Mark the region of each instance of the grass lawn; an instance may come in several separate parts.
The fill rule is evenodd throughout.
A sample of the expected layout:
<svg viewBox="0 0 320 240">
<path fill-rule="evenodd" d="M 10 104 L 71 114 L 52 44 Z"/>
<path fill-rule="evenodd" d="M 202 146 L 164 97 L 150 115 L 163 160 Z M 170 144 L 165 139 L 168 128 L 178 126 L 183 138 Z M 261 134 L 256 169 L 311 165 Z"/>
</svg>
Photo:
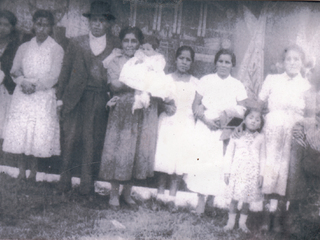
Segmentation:
<svg viewBox="0 0 320 240">
<path fill-rule="evenodd" d="M 301 235 L 294 237 L 285 236 L 274 233 L 261 233 L 256 230 L 261 220 L 259 213 L 252 214 L 248 220 L 248 224 L 253 233 L 246 234 L 236 229 L 229 232 L 223 232 L 222 228 L 227 222 L 227 211 L 216 209 L 204 216 L 200 217 L 191 214 L 188 207 L 182 208 L 176 213 L 170 213 L 165 205 L 157 203 L 155 199 L 143 200 L 138 196 L 134 196 L 140 206 L 139 211 L 134 212 L 124 207 L 116 213 L 108 208 L 108 196 L 96 195 L 90 200 L 80 196 L 75 189 L 65 195 L 59 195 L 55 190 L 55 183 L 40 182 L 36 183 L 21 181 L 0 173 L 0 239 L 78 239 L 82 240 L 93 239 L 153 239 L 245 239 L 260 240 L 287 239 L 320 239 L 320 233 L 319 222 L 309 217 L 300 221 Z M 315 210 L 311 208 L 306 213 L 311 214 Z"/>
</svg>

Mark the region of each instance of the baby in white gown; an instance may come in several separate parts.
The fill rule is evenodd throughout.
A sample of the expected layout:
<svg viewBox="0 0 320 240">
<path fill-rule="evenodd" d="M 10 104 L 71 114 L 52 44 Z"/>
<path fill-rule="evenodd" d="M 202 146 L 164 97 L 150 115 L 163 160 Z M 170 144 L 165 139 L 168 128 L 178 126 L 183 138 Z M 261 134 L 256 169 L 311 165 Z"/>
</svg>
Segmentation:
<svg viewBox="0 0 320 240">
<path fill-rule="evenodd" d="M 168 81 L 166 81 L 164 70 L 166 63 L 163 55 L 158 52 L 159 46 L 159 40 L 153 36 L 149 36 L 144 40 L 144 44 L 142 44 L 141 49 L 137 50 L 133 58 L 130 59 L 124 66 L 121 72 L 120 76 L 119 81 L 124 83 L 135 90 L 135 100 L 133 104 L 132 111 L 133 112 L 137 109 L 148 108 L 150 101 L 150 96 L 162 98 L 164 100 L 168 100 L 172 99 L 171 94 L 172 87 Z"/>
</svg>

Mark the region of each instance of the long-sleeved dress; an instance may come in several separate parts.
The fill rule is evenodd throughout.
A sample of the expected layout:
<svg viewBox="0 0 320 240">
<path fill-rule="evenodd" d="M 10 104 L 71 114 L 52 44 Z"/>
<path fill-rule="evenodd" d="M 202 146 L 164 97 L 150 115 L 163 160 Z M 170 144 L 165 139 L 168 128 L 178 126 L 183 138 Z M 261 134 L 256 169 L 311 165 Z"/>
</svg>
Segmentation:
<svg viewBox="0 0 320 240">
<path fill-rule="evenodd" d="M 16 54 L 11 71 L 11 73 L 21 71 L 24 75 L 13 80 L 17 85 L 14 91 L 6 125 L 4 131 L 4 137 L 3 150 L 10 153 L 32 155 L 38 157 L 47 157 L 60 154 L 60 139 L 59 122 L 56 110 L 56 98 L 54 86 L 57 82 L 60 73 L 64 52 L 61 46 L 56 43 L 51 37 L 49 37 L 39 46 L 35 38 L 28 42 L 21 45 Z M 44 87 L 44 90 L 37 91 L 28 95 L 22 92 L 21 83 L 24 80 L 36 85 L 41 83 Z"/>
<path fill-rule="evenodd" d="M 199 80 L 191 76 L 189 82 L 177 81 L 174 80 L 171 74 L 167 75 L 168 81 L 172 81 L 175 87 L 172 91 L 174 100 L 177 108 L 175 114 L 169 117 L 165 112 L 160 115 L 159 120 L 159 127 L 158 138 L 155 161 L 155 171 L 164 172 L 170 174 L 176 173 L 180 175 L 187 172 L 189 167 L 190 157 L 194 151 L 194 132 L 195 122 L 192 110 L 192 105 L 196 91 L 196 85 Z"/>
<path fill-rule="evenodd" d="M 266 162 L 263 175 L 264 175 L 264 181 L 262 190 L 264 194 L 270 194 L 274 193 L 284 196 L 286 195 L 287 182 L 288 178 L 290 162 L 292 135 L 292 128 L 296 122 L 303 120 L 304 112 L 306 106 L 305 101 L 305 92 L 310 89 L 310 85 L 308 81 L 299 74 L 299 75 L 292 79 L 285 73 L 282 74 L 268 75 L 262 87 L 259 97 L 262 101 L 267 101 L 268 103 L 269 112 L 266 116 L 264 130 L 263 128 L 266 138 Z"/>
<path fill-rule="evenodd" d="M 195 144 L 194 150 L 195 154 L 192 156 L 191 166 L 185 181 L 189 190 L 206 195 L 224 195 L 223 169 L 223 142 L 220 138 L 222 130 L 211 131 L 201 120 L 196 121 L 194 140 Z M 205 116 L 209 119 L 217 119 L 223 112 L 223 111 L 232 109 L 244 113 L 244 108 L 238 105 L 238 102 L 245 100 L 247 98 L 247 94 L 243 84 L 238 80 L 230 76 L 225 79 L 221 79 L 217 74 L 210 74 L 201 78 L 197 87 L 197 91 L 202 97 L 202 104 L 206 107 Z"/>
<path fill-rule="evenodd" d="M 257 132 L 253 133 L 246 133 L 238 139 L 231 139 L 228 146 L 224 159 L 225 168 L 224 172 L 230 174 L 229 183 L 227 187 L 226 197 L 232 199 L 248 203 L 261 201 L 263 197 L 259 183 L 259 176 L 262 175 L 265 161 L 265 144 L 264 135 Z"/>
<path fill-rule="evenodd" d="M 153 176 L 155 151 L 156 147 L 158 124 L 158 99 L 154 98 L 150 98 L 150 106 L 146 109 L 139 109 L 132 113 L 132 107 L 134 100 L 134 90 L 125 85 L 113 91 L 112 94 L 119 97 L 119 99 L 114 107 L 111 108 L 109 115 L 101 162 L 99 178 L 103 180 L 110 180 L 127 181 L 133 178 L 138 179 L 145 179 Z M 123 66 L 129 60 L 123 55 L 113 59 L 108 65 L 108 81 L 118 80 Z"/>
</svg>

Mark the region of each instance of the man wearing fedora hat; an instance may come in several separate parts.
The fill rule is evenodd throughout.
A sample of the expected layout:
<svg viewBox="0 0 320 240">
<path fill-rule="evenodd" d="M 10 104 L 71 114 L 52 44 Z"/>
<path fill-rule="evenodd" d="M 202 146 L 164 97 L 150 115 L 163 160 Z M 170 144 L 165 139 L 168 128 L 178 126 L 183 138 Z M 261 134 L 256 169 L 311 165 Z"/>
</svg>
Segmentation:
<svg viewBox="0 0 320 240">
<path fill-rule="evenodd" d="M 87 195 L 93 193 L 94 189 L 94 181 L 99 172 L 100 160 L 106 128 L 108 114 L 105 107 L 109 97 L 109 93 L 107 81 L 107 72 L 103 65 L 102 61 L 112 52 L 113 48 L 121 46 L 119 40 L 112 36 L 109 30 L 110 22 L 116 18 L 111 13 L 109 2 L 94 1 L 91 5 L 90 12 L 82 14 L 88 18 L 90 31 L 88 35 L 80 36 L 70 41 L 64 60 L 63 67 L 59 79 L 57 94 L 59 108 L 61 120 L 62 138 L 61 142 L 62 152 L 62 165 L 59 189 L 62 191 L 68 191 L 71 187 L 71 169 L 81 165 L 81 173 L 80 194 Z M 75 164 L 73 160 L 75 159 L 75 153 L 79 156 Z"/>
</svg>

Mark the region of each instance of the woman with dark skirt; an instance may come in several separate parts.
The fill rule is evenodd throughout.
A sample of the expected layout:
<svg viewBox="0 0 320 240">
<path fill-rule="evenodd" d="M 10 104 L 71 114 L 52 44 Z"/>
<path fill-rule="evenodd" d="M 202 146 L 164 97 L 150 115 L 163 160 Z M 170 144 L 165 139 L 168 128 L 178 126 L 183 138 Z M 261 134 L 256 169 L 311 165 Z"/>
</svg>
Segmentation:
<svg viewBox="0 0 320 240">
<path fill-rule="evenodd" d="M 112 186 L 109 203 L 110 208 L 117 211 L 120 207 L 119 196 L 119 188 L 120 184 L 124 185 L 122 194 L 124 202 L 133 210 L 137 210 L 138 206 L 131 197 L 132 181 L 134 179 L 142 180 L 153 176 L 155 151 L 156 145 L 158 126 L 158 107 L 160 107 L 161 99 L 151 97 L 149 107 L 137 110 L 132 113 L 132 108 L 134 101 L 135 91 L 119 81 L 119 77 L 123 66 L 129 59 L 133 57 L 136 51 L 143 42 L 144 37 L 140 29 L 136 27 L 127 27 L 122 29 L 119 35 L 122 45 L 122 54 L 114 58 L 107 66 L 108 74 L 108 79 L 113 97 L 109 102 L 110 108 L 109 116 L 100 169 L 99 177 L 101 180 L 110 181 Z M 173 109 L 172 105 L 166 104 L 161 104 L 168 111 Z"/>
<path fill-rule="evenodd" d="M 10 71 L 13 63 L 13 60 L 19 45 L 19 39 L 15 27 L 17 20 L 16 16 L 11 12 L 3 9 L 0 13 L 0 131 L 1 147 L 3 140 L 3 129 L 8 110 L 11 100 L 12 95 L 16 85 L 12 79 L 10 75 Z"/>
</svg>

